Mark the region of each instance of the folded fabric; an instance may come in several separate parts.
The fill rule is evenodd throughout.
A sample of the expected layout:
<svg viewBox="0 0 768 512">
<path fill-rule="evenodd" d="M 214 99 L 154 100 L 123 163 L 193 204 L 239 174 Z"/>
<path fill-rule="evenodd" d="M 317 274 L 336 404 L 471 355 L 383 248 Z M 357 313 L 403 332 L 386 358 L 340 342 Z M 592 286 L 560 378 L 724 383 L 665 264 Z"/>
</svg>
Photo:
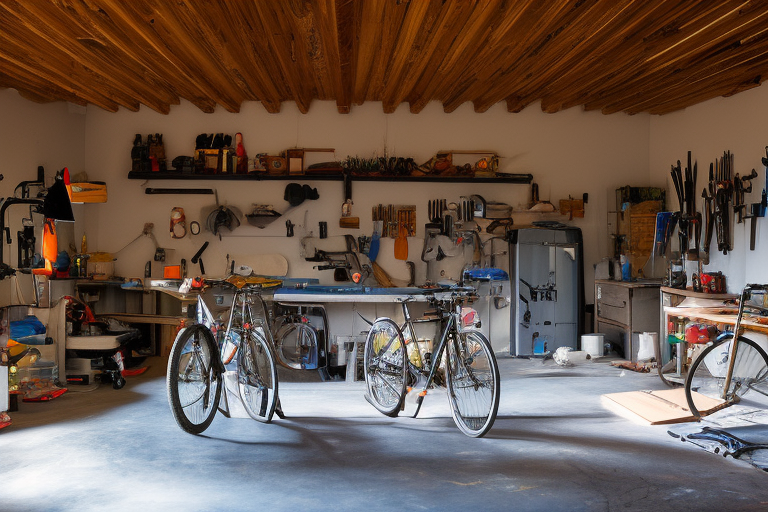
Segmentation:
<svg viewBox="0 0 768 512">
<path fill-rule="evenodd" d="M 46 330 L 45 326 L 38 318 L 33 315 L 29 315 L 24 320 L 12 321 L 10 323 L 10 338 L 16 340 L 28 336 L 43 334 L 45 334 Z"/>
</svg>

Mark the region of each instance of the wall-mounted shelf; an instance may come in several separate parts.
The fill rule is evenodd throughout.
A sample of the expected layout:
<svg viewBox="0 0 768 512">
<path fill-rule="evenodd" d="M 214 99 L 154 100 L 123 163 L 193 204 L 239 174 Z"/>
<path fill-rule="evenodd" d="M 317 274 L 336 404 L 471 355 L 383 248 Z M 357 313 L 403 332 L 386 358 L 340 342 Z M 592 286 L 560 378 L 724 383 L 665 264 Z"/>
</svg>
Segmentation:
<svg viewBox="0 0 768 512">
<path fill-rule="evenodd" d="M 176 180 L 257 181 L 343 181 L 343 174 L 299 174 L 273 175 L 261 173 L 257 174 L 187 174 L 172 172 L 128 172 L 128 179 L 145 180 Z M 494 177 L 446 176 L 352 176 L 352 181 L 401 182 L 426 182 L 449 183 L 489 183 L 530 184 L 534 177 L 530 174 L 501 174 Z"/>
</svg>

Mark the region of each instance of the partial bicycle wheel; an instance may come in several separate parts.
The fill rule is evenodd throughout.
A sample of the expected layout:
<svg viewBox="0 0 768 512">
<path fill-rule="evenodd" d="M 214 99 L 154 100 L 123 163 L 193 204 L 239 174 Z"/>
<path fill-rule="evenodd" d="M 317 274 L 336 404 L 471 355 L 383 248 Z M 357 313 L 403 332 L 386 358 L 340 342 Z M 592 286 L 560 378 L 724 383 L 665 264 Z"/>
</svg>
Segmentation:
<svg viewBox="0 0 768 512">
<path fill-rule="evenodd" d="M 366 399 L 379 411 L 388 416 L 397 416 L 401 408 L 406 392 L 406 359 L 404 338 L 401 331 L 395 322 L 387 318 L 381 318 L 374 322 L 366 338 L 364 360 L 364 370 L 367 389 Z"/>
<path fill-rule="evenodd" d="M 294 369 L 317 369 L 318 363 L 318 336 L 317 332 L 310 324 L 302 322 L 289 322 L 282 325 L 275 334 L 276 342 L 276 353 L 279 363 L 286 367 Z"/>
<path fill-rule="evenodd" d="M 481 333 L 476 332 L 458 333 L 458 343 L 449 339 L 447 346 L 446 372 L 448 395 L 454 420 L 459 429 L 466 435 L 472 437 L 482 437 L 491 429 L 498 411 L 500 391 L 500 377 L 496 359 L 489 342 Z"/>
<path fill-rule="evenodd" d="M 221 373 L 216 369 L 219 352 L 211 332 L 204 325 L 193 325 L 182 330 L 176 338 L 170 354 L 167 372 L 167 394 L 172 413 L 177 423 L 184 431 L 194 434 L 199 434 L 206 430 L 214 418 L 221 395 L 222 383 Z"/>
<path fill-rule="evenodd" d="M 729 334 L 723 337 L 710 346 L 705 348 L 691 366 L 685 382 L 685 393 L 689 408 L 695 417 L 700 417 L 700 410 L 709 407 L 711 403 L 710 399 L 723 399 L 728 402 L 742 396 L 750 390 L 755 390 L 766 395 L 766 377 L 768 377 L 768 355 L 758 344 L 744 337 L 739 337 L 732 378 L 727 394 L 723 394 L 728 367 L 733 335 Z"/>
<path fill-rule="evenodd" d="M 242 338 L 238 359 L 238 386 L 241 399 L 246 410 L 252 418 L 262 422 L 270 422 L 273 416 L 278 397 L 278 376 L 274 357 L 269 345 L 263 335 L 257 331 L 251 331 L 250 335 Z"/>
</svg>

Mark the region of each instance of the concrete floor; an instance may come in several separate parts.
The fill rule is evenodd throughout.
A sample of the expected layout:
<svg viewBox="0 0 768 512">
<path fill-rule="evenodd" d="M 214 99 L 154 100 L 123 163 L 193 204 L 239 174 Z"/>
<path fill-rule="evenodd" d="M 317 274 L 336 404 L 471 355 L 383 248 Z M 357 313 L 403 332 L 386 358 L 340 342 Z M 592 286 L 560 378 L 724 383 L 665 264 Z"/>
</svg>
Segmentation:
<svg viewBox="0 0 768 512">
<path fill-rule="evenodd" d="M 460 510 L 464 511 L 527 510 L 556 511 L 768 510 L 768 475 L 748 464 L 720 457 L 668 436 L 666 427 L 640 425 L 608 410 L 599 397 L 604 393 L 665 388 L 656 375 L 621 371 L 601 361 L 564 369 L 549 361 L 515 359 L 501 356 L 502 394 L 498 418 L 491 432 L 483 439 L 466 438 L 454 426 L 444 391 L 430 393 L 418 418 L 386 418 L 363 399 L 364 383 L 281 382 L 280 395 L 287 418 L 266 425 L 247 419 L 227 419 L 219 414 L 203 436 L 187 435 L 176 426 L 167 405 L 164 376 L 165 360 L 152 358 L 147 374 L 129 379 L 125 389 L 115 391 L 108 384 L 88 393 L 72 391 L 49 403 L 21 403 L 10 427 L 0 431 L 0 510 L 5 511 L 244 511 L 248 510 L 297 511 Z"/>
</svg>

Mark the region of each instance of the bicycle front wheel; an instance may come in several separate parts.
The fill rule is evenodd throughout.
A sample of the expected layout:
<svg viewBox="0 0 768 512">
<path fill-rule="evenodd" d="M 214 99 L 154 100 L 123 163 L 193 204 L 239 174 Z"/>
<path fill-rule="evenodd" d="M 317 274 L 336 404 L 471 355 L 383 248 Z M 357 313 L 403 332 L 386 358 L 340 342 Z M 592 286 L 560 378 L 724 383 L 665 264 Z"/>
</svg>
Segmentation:
<svg viewBox="0 0 768 512">
<path fill-rule="evenodd" d="M 401 408 L 406 392 L 406 350 L 403 336 L 401 331 L 395 322 L 387 318 L 382 318 L 375 321 L 370 330 L 366 339 L 364 359 L 364 369 L 367 392 L 366 398 L 377 410 L 388 416 L 397 416 Z"/>
<path fill-rule="evenodd" d="M 211 332 L 204 325 L 193 325 L 182 330 L 176 338 L 170 354 L 167 372 L 167 394 L 172 413 L 177 423 L 184 431 L 194 434 L 199 434 L 206 430 L 214 418 L 221 395 L 222 376 L 215 368 L 219 352 Z"/>
<path fill-rule="evenodd" d="M 700 410 L 711 406 L 711 399 L 720 399 L 729 402 L 743 395 L 750 390 L 756 390 L 766 395 L 765 385 L 768 374 L 768 356 L 760 346 L 748 338 L 739 337 L 731 381 L 728 391 L 724 393 L 725 382 L 729 364 L 730 351 L 733 340 L 733 334 L 724 337 L 704 349 L 692 365 L 687 376 L 685 384 L 685 393 L 688 406 L 695 417 L 701 417 Z"/>
<path fill-rule="evenodd" d="M 481 333 L 476 332 L 458 333 L 458 340 L 449 340 L 447 346 L 447 362 L 446 367 L 448 395 L 454 420 L 459 429 L 466 435 L 472 437 L 483 437 L 491 428 L 498 412 L 500 389 L 500 377 L 496 359 L 489 342 Z"/>
<path fill-rule="evenodd" d="M 273 416 L 278 396 L 278 382 L 277 371 L 274 357 L 269 345 L 263 335 L 257 331 L 252 331 L 248 336 L 243 338 L 239 352 L 238 365 L 238 384 L 241 400 L 247 412 L 252 418 L 262 422 L 270 422 Z"/>
</svg>

